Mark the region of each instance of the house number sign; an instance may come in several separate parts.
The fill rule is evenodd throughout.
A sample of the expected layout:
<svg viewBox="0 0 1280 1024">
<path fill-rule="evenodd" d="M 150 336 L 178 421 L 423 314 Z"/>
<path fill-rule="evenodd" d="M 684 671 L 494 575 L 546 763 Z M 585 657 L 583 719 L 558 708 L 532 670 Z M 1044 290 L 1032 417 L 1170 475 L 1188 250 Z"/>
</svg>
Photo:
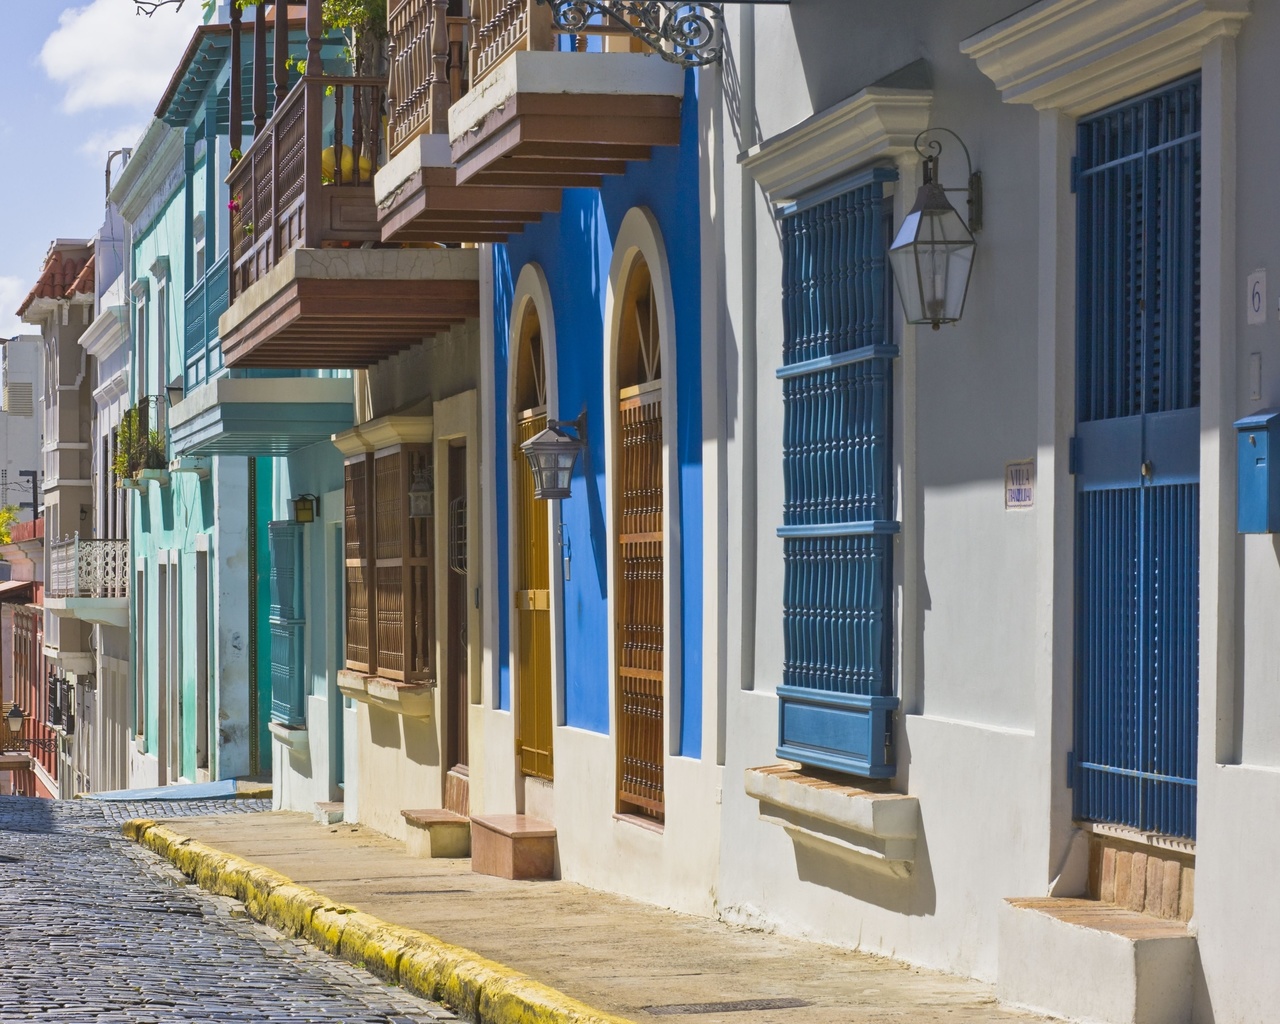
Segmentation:
<svg viewBox="0 0 1280 1024">
<path fill-rule="evenodd" d="M 1026 509 L 1034 508 L 1034 460 L 1024 460 L 1007 463 L 1005 467 L 1005 510 Z"/>
</svg>

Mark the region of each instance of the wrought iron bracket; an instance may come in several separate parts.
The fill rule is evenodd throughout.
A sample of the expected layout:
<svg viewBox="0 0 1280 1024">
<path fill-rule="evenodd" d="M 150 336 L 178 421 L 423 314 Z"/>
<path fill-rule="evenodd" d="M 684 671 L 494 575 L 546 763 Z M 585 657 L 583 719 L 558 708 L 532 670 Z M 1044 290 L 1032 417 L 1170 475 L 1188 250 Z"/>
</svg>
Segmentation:
<svg viewBox="0 0 1280 1024">
<path fill-rule="evenodd" d="M 171 6 L 175 8 L 175 12 L 181 11 L 187 0 L 134 0 L 136 14 L 151 17 L 162 7 Z"/>
<path fill-rule="evenodd" d="M 721 62 L 724 53 L 723 16 L 720 3 L 694 2 L 687 0 L 536 0 L 551 7 L 554 25 L 560 31 L 572 34 L 588 33 L 602 24 L 627 32 L 644 41 L 666 60 L 682 67 L 701 67 Z"/>
</svg>

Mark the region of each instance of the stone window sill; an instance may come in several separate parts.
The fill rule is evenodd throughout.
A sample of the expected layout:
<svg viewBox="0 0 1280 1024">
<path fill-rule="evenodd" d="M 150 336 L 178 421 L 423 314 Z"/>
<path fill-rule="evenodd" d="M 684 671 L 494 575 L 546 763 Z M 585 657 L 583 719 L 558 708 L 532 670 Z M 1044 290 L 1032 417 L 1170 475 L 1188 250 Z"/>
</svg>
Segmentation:
<svg viewBox="0 0 1280 1024">
<path fill-rule="evenodd" d="M 759 819 L 782 827 L 794 842 L 900 877 L 908 876 L 913 868 L 920 818 L 917 798 L 887 791 L 873 791 L 846 784 L 829 774 L 809 770 L 793 762 L 782 762 L 745 771 L 745 792 L 760 802 Z"/>
<path fill-rule="evenodd" d="M 305 752 L 308 748 L 308 729 L 304 726 L 289 726 L 282 723 L 273 721 L 268 724 L 269 731 L 273 738 L 285 745 L 293 752 Z"/>
<path fill-rule="evenodd" d="M 357 701 L 413 718 L 429 718 L 434 714 L 435 688 L 433 683 L 411 684 L 344 670 L 338 673 L 338 687 L 341 693 Z"/>
</svg>

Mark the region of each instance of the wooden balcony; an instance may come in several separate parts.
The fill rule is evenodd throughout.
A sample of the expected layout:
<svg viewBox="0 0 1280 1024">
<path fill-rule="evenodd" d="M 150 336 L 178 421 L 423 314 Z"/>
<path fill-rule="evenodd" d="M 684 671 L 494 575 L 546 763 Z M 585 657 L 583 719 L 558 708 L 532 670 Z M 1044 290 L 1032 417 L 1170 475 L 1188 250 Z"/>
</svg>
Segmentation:
<svg viewBox="0 0 1280 1024">
<path fill-rule="evenodd" d="M 447 133 L 449 106 L 468 91 L 471 78 L 471 20 L 448 12 L 463 9 L 458 0 L 398 0 L 388 8 L 391 67 L 389 96 L 391 160 L 378 175 L 375 188 L 383 241 L 448 243 L 502 241 L 545 213 L 560 209 L 559 189 L 459 184 Z"/>
<path fill-rule="evenodd" d="M 382 122 L 386 85 L 382 79 L 320 75 L 318 60 L 308 60 L 308 71 L 262 127 L 228 177 L 231 211 L 230 306 L 217 322 L 223 360 L 232 369 L 353 369 L 366 367 L 479 313 L 477 254 L 383 247 L 373 188 L 374 171 L 382 163 Z M 308 7 L 308 52 L 319 52 L 319 3 L 312 0 Z"/>
<path fill-rule="evenodd" d="M 470 0 L 467 19 L 462 0 L 398 0 L 389 9 L 392 69 L 389 83 L 391 159 L 378 174 L 375 188 L 383 240 L 438 243 L 501 241 L 547 213 L 558 212 L 564 187 L 599 187 L 605 175 L 624 173 L 628 161 L 648 159 L 653 146 L 678 144 L 684 75 L 631 37 L 606 25 L 592 25 L 570 38 L 555 30 L 550 7 L 531 0 Z M 600 52 L 588 53 L 588 33 L 604 41 L 589 44 Z"/>
<path fill-rule="evenodd" d="M 586 26 L 568 39 L 554 29 L 550 7 L 535 0 L 472 0 L 474 37 L 470 88 L 449 111 L 449 130 L 458 183 L 559 187 L 599 187 L 604 176 L 624 173 L 628 161 L 648 159 L 654 146 L 679 144 L 685 73 L 618 29 L 606 24 Z M 582 52 L 593 35 L 601 38 L 600 52 Z"/>
</svg>

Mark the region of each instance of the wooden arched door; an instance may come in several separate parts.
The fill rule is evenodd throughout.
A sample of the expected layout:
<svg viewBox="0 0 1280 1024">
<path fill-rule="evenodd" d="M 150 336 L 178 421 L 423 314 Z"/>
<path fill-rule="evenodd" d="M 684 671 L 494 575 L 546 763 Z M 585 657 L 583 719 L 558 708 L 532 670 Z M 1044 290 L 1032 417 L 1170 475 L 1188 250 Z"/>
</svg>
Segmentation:
<svg viewBox="0 0 1280 1024">
<path fill-rule="evenodd" d="M 663 662 L 665 645 L 664 586 L 664 510 L 661 340 L 649 266 L 639 257 L 631 270 L 623 295 L 616 367 L 618 425 L 613 480 L 617 540 L 615 602 L 618 811 L 662 819 L 664 814 L 664 744 L 665 710 Z"/>
<path fill-rule="evenodd" d="M 516 660 L 517 749 L 522 773 L 550 780 L 553 776 L 553 739 L 548 502 L 535 500 L 533 474 L 519 445 L 547 427 L 546 376 L 541 327 L 536 311 L 530 303 L 520 325 L 515 354 L 517 361 L 513 394 L 515 427 L 513 515 L 515 530 L 514 587 L 514 636 Z"/>
</svg>

